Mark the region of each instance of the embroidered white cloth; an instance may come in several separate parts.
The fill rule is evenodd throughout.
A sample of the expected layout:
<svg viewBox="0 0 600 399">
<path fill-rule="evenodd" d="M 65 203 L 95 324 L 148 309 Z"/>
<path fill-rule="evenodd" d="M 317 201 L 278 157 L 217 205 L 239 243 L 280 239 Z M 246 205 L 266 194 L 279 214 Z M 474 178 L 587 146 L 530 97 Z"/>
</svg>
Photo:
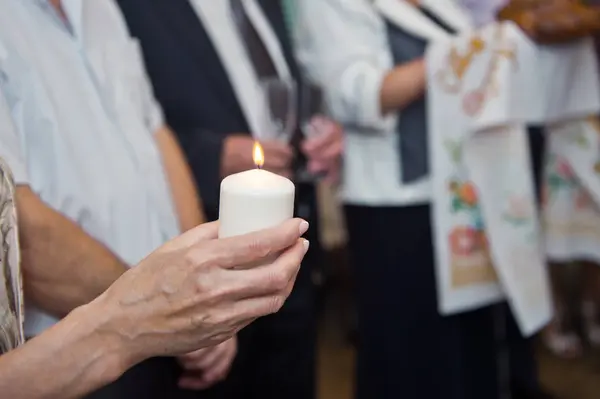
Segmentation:
<svg viewBox="0 0 600 399">
<path fill-rule="evenodd" d="M 578 119 L 553 126 L 549 134 L 547 161 L 545 167 L 545 183 L 543 196 L 547 254 L 550 259 L 557 262 L 569 262 L 577 260 L 593 261 L 600 264 L 600 183 L 600 124 L 596 115 L 583 119 Z"/>
<path fill-rule="evenodd" d="M 14 202 L 14 187 L 12 175 L 5 163 L 0 158 L 0 291 L 0 355 L 13 349 L 24 342 L 23 324 L 24 320 L 23 297 L 23 292 L 20 268 L 19 248 L 15 207 Z"/>
<path fill-rule="evenodd" d="M 562 47 L 537 47 L 512 23 L 494 23 L 479 31 L 432 44 L 427 51 L 430 143 L 434 197 L 435 240 L 437 255 L 437 273 L 440 311 L 445 314 L 460 312 L 508 299 L 524 334 L 532 334 L 548 322 L 552 312 L 543 241 L 535 196 L 526 127 L 528 123 L 550 125 L 551 141 L 566 125 L 573 129 L 581 124 L 580 119 L 600 110 L 597 69 L 590 42 L 585 41 Z"/>
</svg>

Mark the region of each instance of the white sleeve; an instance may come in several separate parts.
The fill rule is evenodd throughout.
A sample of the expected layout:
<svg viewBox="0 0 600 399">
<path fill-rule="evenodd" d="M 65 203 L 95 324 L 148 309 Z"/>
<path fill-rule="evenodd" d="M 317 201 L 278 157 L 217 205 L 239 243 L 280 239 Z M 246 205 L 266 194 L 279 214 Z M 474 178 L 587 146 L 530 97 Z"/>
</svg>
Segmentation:
<svg viewBox="0 0 600 399">
<path fill-rule="evenodd" d="M 21 146 L 21 141 L 11 115 L 7 100 L 5 96 L 4 87 L 7 77 L 2 68 L 3 55 L 7 54 L 0 43 L 0 156 L 11 169 L 16 185 L 29 183 L 24 153 Z"/>
<path fill-rule="evenodd" d="M 309 77 L 321 85 L 325 90 L 333 116 L 342 123 L 355 125 L 377 131 L 392 131 L 396 118 L 395 114 L 381 115 L 380 94 L 382 83 L 390 68 L 389 52 L 387 48 L 387 38 L 382 36 L 382 23 L 369 0 L 295 0 L 297 16 L 295 28 L 295 41 L 298 60 Z"/>
</svg>

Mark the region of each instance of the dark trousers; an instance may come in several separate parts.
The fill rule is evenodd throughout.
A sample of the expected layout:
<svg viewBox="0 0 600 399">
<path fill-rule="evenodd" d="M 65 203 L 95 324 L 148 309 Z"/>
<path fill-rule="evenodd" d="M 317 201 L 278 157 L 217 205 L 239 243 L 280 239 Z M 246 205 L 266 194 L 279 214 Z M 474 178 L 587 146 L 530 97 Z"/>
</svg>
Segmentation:
<svg viewBox="0 0 600 399">
<path fill-rule="evenodd" d="M 522 338 L 507 306 L 500 305 L 444 318 L 438 314 L 430 208 L 424 205 L 409 207 L 375 207 L 347 206 L 346 213 L 357 284 L 358 327 L 357 380 L 357 399 L 395 399 L 399 397 L 407 399 L 492 399 L 499 398 L 501 376 L 507 370 L 499 354 L 509 348 L 510 384 L 529 385 L 534 390 L 537 383 L 535 365 L 529 341 Z"/>
</svg>

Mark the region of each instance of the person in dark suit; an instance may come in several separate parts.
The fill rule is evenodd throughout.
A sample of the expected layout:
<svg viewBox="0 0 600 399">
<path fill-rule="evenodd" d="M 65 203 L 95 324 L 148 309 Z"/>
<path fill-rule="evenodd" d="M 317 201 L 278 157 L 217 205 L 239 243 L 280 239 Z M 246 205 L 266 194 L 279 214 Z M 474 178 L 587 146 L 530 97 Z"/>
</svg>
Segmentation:
<svg viewBox="0 0 600 399">
<path fill-rule="evenodd" d="M 148 71 L 157 97 L 186 154 L 203 198 L 208 220 L 218 219 L 219 189 L 221 179 L 228 175 L 253 168 L 252 145 L 267 128 L 261 112 L 261 80 L 276 78 L 301 81 L 279 0 L 222 0 L 218 1 L 170 0 L 118 0 L 132 35 L 139 39 Z M 259 320 L 249 329 L 238 334 L 239 351 L 230 374 L 226 381 L 198 395 L 204 397 L 308 399 L 314 397 L 315 373 L 315 294 L 311 276 L 320 261 L 321 252 L 318 243 L 318 220 L 314 183 L 297 184 L 296 213 L 311 222 L 311 249 L 303 265 L 293 293 L 280 314 Z M 342 146 L 342 131 L 335 123 L 328 123 L 318 136 L 310 139 L 291 140 L 298 146 L 275 140 L 260 140 L 265 152 L 265 168 L 279 174 L 293 177 L 296 160 L 304 158 L 310 171 L 327 175 L 331 179 L 336 173 Z M 184 360 L 185 373 L 180 382 L 184 388 L 205 389 L 223 377 L 223 373 L 214 373 L 210 371 L 220 354 L 199 353 L 197 358 Z"/>
</svg>

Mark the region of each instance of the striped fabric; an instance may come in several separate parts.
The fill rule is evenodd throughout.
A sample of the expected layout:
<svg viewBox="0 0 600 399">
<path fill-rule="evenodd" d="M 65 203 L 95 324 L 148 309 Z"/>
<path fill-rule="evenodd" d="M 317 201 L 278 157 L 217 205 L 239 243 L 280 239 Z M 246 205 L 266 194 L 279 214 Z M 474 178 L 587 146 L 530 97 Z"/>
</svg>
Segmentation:
<svg viewBox="0 0 600 399">
<path fill-rule="evenodd" d="M 14 197 L 15 189 L 13 177 L 7 165 L 0 158 L 0 355 L 14 349 L 24 342 L 23 325 L 24 308 L 23 291 L 20 268 L 20 256 L 19 252 L 16 213 Z"/>
</svg>

